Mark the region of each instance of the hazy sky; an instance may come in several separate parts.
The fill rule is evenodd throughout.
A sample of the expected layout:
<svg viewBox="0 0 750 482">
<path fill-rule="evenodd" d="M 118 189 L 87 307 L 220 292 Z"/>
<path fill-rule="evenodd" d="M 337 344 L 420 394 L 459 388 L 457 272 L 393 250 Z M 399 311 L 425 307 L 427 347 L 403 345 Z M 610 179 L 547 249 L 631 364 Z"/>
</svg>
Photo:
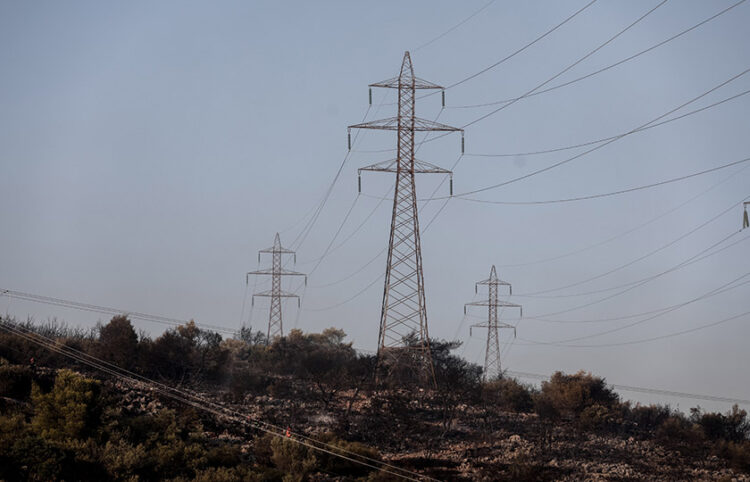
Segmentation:
<svg viewBox="0 0 750 482">
<path fill-rule="evenodd" d="M 0 287 L 225 326 L 265 329 L 267 304 L 243 307 L 245 272 L 257 269 L 257 251 L 270 246 L 277 230 L 284 245 L 298 250 L 297 271 L 311 272 L 356 198 L 356 203 L 333 246 L 302 290 L 297 279 L 284 287 L 304 295 L 300 314 L 294 301 L 284 305 L 285 328 L 318 331 L 330 326 L 343 327 L 358 348 L 376 348 L 385 253 L 366 266 L 387 244 L 392 201 L 378 202 L 393 183 L 392 175 L 366 172 L 358 199 L 356 168 L 390 158 L 396 142 L 392 132 L 361 132 L 321 215 L 301 244 L 299 236 L 310 212 L 323 197 L 347 152 L 346 125 L 395 115 L 393 91 L 375 89 L 369 112 L 367 84 L 397 75 L 404 50 L 411 50 L 416 76 L 448 86 L 505 58 L 589 2 L 496 1 L 465 23 L 440 37 L 487 2 L 350 2 L 2 2 L 0 12 Z M 606 198 L 543 205 L 499 205 L 452 199 L 422 237 L 430 335 L 463 340 L 462 355 L 482 363 L 485 331 L 468 329 L 486 314 L 478 309 L 464 319 L 463 304 L 476 299 L 472 283 L 487 277 L 492 263 L 515 290 L 511 300 L 525 306 L 516 342 L 504 352 L 503 365 L 512 370 L 541 373 L 587 369 L 615 383 L 750 399 L 749 315 L 692 333 L 641 343 L 611 346 L 691 329 L 749 311 L 750 246 L 741 227 L 741 201 L 750 194 L 750 162 L 676 183 Z M 487 157 L 475 155 L 523 153 L 568 146 L 626 133 L 662 115 L 750 68 L 750 5 L 743 4 L 675 40 L 585 80 L 513 104 L 466 128 L 466 152 L 454 170 L 456 194 L 500 183 L 570 158 L 596 145 L 546 154 Z M 750 157 L 748 94 L 685 118 L 633 134 L 542 174 L 470 197 L 495 201 L 541 201 L 617 191 L 693 173 Z M 447 106 L 441 112 L 440 95 L 418 100 L 417 115 L 460 127 L 499 107 L 458 108 L 521 96 L 581 58 L 662 2 L 599 0 L 571 21 L 508 61 L 446 92 Z M 545 88 L 576 79 L 649 48 L 735 3 L 671 0 Z M 42 320 L 53 317 L 87 327 L 107 317 L 3 298 L 2 312 Z M 460 136 L 454 134 L 423 145 L 417 157 L 450 169 L 460 156 Z M 750 90 L 748 73 L 661 120 L 672 118 Z M 729 248 L 625 292 L 633 283 L 676 266 L 733 234 L 706 254 Z M 420 198 L 448 193 L 442 177 L 426 174 L 417 179 Z M 420 206 L 423 230 L 444 203 L 438 200 Z M 649 320 L 657 310 L 736 286 Z M 686 409 L 697 402 L 626 394 L 641 401 L 665 400 Z M 136 325 L 156 335 L 165 327 L 138 321 Z M 638 323 L 591 338 L 554 344 Z M 266 289 L 266 279 L 248 288 Z M 724 410 L 726 404 L 700 404 Z"/>
</svg>

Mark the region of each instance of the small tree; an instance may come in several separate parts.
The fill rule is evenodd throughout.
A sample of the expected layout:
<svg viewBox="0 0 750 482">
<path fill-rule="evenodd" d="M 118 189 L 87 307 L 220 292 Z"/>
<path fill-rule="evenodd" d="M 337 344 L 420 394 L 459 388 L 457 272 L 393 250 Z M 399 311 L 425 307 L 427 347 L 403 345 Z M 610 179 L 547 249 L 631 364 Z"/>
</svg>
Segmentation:
<svg viewBox="0 0 750 482">
<path fill-rule="evenodd" d="M 132 369 L 137 358 L 138 342 L 138 337 L 129 319 L 125 316 L 115 316 L 105 325 L 99 327 L 99 342 L 97 350 L 98 356 L 113 364 L 126 369 Z"/>
<path fill-rule="evenodd" d="M 611 408 L 619 402 L 619 396 L 607 386 L 603 379 L 582 371 L 572 375 L 567 375 L 560 372 L 554 373 L 550 380 L 542 382 L 542 387 L 540 396 L 558 412 L 562 415 L 577 417 L 587 408 L 596 404 L 604 407 Z"/>
<path fill-rule="evenodd" d="M 734 442 L 741 442 L 747 439 L 750 434 L 750 420 L 748 420 L 746 411 L 740 409 L 736 404 L 726 414 L 705 412 L 699 407 L 691 409 L 691 415 L 690 420 L 700 426 L 707 439 L 712 440 L 724 440 Z"/>
<path fill-rule="evenodd" d="M 482 389 L 482 399 L 486 403 L 500 409 L 518 412 L 530 412 L 533 408 L 532 389 L 514 379 L 502 377 L 500 378 L 483 384 Z"/>
</svg>

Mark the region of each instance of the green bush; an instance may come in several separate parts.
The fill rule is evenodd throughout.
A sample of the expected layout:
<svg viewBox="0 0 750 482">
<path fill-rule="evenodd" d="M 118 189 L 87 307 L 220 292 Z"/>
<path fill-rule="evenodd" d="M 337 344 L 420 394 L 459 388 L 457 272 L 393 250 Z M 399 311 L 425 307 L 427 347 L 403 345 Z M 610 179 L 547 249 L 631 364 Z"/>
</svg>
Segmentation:
<svg viewBox="0 0 750 482">
<path fill-rule="evenodd" d="M 340 439 L 331 433 L 327 433 L 319 438 L 319 441 L 327 444 L 333 447 L 334 452 L 339 453 L 348 457 L 357 459 L 361 457 L 365 457 L 376 462 L 368 461 L 367 463 L 373 465 L 382 460 L 379 452 L 375 449 L 358 442 L 351 442 Z M 366 475 L 374 469 L 358 463 L 328 454 L 322 453 L 316 456 L 320 459 L 320 465 L 324 471 L 334 473 L 341 476 L 356 477 L 361 477 Z"/>
<path fill-rule="evenodd" d="M 299 481 L 304 480 L 307 476 L 315 471 L 318 464 L 318 460 L 312 450 L 305 446 L 283 438 L 275 437 L 270 442 L 272 452 L 271 459 L 274 465 L 280 470 L 286 474 L 283 479 L 286 482 Z"/>
<path fill-rule="evenodd" d="M 98 423 L 99 407 L 97 403 L 100 391 L 100 383 L 95 380 L 89 379 L 67 369 L 59 369 L 52 390 L 48 393 L 43 393 L 36 384 L 32 388 L 32 398 L 35 412 L 32 422 L 32 426 L 36 432 L 46 439 L 53 440 L 80 439 L 89 434 Z"/>
<path fill-rule="evenodd" d="M 294 439 L 267 434 L 256 440 L 253 453 L 256 462 L 262 465 L 272 465 L 285 474 L 284 480 L 291 481 L 304 480 L 311 474 L 318 472 L 326 472 L 347 478 L 372 475 L 373 468 L 321 451 L 319 451 L 299 443 Z M 377 450 L 360 443 L 342 440 L 331 433 L 326 433 L 318 437 L 310 443 L 324 445 L 327 450 L 356 459 L 363 457 L 370 459 L 367 463 L 374 465 L 383 459 Z"/>
</svg>

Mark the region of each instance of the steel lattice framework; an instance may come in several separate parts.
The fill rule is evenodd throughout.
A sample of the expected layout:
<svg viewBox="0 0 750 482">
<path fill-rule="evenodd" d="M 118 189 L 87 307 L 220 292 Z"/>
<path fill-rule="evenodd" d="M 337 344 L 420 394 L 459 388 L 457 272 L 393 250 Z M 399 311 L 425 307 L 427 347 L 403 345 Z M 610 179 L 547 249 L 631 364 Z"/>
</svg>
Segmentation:
<svg viewBox="0 0 750 482">
<path fill-rule="evenodd" d="M 281 280 L 282 276 L 303 276 L 307 284 L 307 275 L 302 273 L 288 270 L 282 267 L 282 255 L 293 255 L 296 264 L 296 252 L 282 247 L 280 241 L 280 235 L 276 233 L 273 246 L 258 252 L 258 262 L 260 263 L 261 253 L 271 254 L 272 258 L 272 267 L 261 270 L 248 272 L 246 275 L 246 285 L 249 281 L 249 275 L 270 275 L 272 280 L 271 290 L 252 294 L 252 305 L 254 306 L 255 297 L 271 297 L 266 344 L 274 339 L 283 335 L 283 328 L 281 298 L 297 298 L 299 308 L 299 296 L 290 292 L 286 292 L 281 289 Z"/>
<path fill-rule="evenodd" d="M 475 292 L 478 292 L 478 285 L 488 285 L 488 296 L 487 300 L 468 303 L 464 304 L 464 312 L 466 315 L 466 306 L 484 306 L 488 307 L 488 318 L 487 322 L 471 325 L 470 330 L 470 336 L 472 328 L 487 328 L 488 330 L 483 377 L 485 381 L 498 378 L 501 374 L 501 363 L 499 339 L 499 329 L 504 328 L 512 329 L 515 337 L 516 331 L 515 326 L 508 324 L 499 322 L 498 307 L 502 307 L 519 308 L 522 316 L 522 309 L 521 305 L 505 302 L 498 299 L 500 286 L 507 286 L 512 296 L 512 287 L 510 283 L 498 279 L 495 266 L 493 265 L 490 272 L 489 278 L 475 283 Z"/>
<path fill-rule="evenodd" d="M 417 89 L 443 89 L 443 87 L 415 77 L 408 50 L 404 55 L 399 76 L 369 86 L 398 89 L 398 116 L 385 119 L 352 125 L 348 129 L 397 130 L 397 158 L 365 167 L 359 170 L 396 173 L 392 217 L 379 333 L 378 356 L 378 365 L 382 366 L 384 359 L 389 356 L 398 363 L 404 363 L 407 359 L 419 369 L 420 378 L 435 383 L 434 370 L 430 351 L 426 308 L 415 180 L 415 173 L 453 174 L 451 172 L 426 162 L 415 160 L 415 131 L 462 131 L 462 129 L 415 117 L 415 93 Z"/>
</svg>

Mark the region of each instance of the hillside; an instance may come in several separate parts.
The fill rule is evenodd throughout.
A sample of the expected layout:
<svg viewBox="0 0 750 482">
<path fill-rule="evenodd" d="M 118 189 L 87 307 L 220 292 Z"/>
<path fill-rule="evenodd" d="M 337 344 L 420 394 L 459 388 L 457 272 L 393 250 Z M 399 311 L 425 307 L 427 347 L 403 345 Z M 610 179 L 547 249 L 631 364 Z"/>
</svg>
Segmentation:
<svg viewBox="0 0 750 482">
<path fill-rule="evenodd" d="M 246 331 L 227 341 L 192 324 L 169 330 L 154 340 L 136 334 L 127 318 L 118 317 L 91 332 L 73 331 L 61 325 L 34 326 L 3 319 L 0 346 L 0 480 L 154 480 L 390 480 L 428 477 L 441 480 L 750 480 L 750 422 L 745 411 L 736 407 L 724 415 L 695 409 L 686 415 L 664 406 L 640 406 L 621 400 L 602 379 L 587 373 L 552 375 L 539 391 L 507 377 L 482 384 L 481 369 L 451 354 L 457 344 L 432 341 L 438 389 L 419 390 L 407 375 L 388 385 L 372 383 L 373 357 L 355 353 L 342 331 L 331 329 L 316 335 L 295 331 L 267 346 L 262 335 Z"/>
</svg>

